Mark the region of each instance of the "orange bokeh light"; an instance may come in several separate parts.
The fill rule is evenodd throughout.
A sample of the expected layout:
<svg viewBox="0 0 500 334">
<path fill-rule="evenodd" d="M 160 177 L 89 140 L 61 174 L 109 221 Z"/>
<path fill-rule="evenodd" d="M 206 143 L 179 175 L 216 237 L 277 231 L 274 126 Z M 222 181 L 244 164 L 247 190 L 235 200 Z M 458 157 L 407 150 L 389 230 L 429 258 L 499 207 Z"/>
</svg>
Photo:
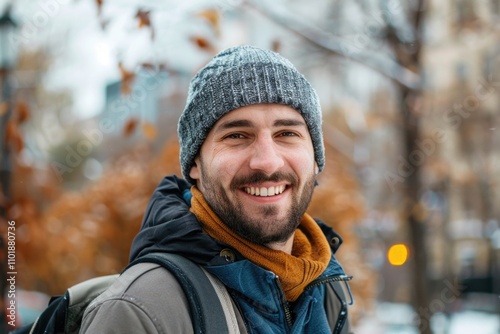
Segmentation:
<svg viewBox="0 0 500 334">
<path fill-rule="evenodd" d="M 389 249 L 387 255 L 388 260 L 391 265 L 396 266 L 401 266 L 407 261 L 409 253 L 408 248 L 406 245 L 402 244 L 393 244 Z"/>
</svg>

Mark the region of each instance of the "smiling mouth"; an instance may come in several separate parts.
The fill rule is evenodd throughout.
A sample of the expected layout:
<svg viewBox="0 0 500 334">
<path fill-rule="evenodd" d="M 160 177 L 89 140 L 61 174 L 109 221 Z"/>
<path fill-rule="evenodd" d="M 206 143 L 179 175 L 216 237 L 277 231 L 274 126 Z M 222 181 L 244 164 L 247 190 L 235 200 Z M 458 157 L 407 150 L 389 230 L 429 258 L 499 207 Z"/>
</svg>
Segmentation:
<svg viewBox="0 0 500 334">
<path fill-rule="evenodd" d="M 272 187 L 245 187 L 244 190 L 246 193 L 255 196 L 266 197 L 278 195 L 282 193 L 286 188 L 285 184 L 280 186 Z"/>
</svg>

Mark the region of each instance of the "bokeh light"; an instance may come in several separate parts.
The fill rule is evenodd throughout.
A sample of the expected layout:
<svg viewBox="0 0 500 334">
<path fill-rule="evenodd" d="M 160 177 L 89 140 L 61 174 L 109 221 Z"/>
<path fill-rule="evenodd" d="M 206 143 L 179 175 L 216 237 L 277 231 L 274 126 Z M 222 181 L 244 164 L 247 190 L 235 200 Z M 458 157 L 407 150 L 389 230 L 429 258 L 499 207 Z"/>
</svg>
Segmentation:
<svg viewBox="0 0 500 334">
<path fill-rule="evenodd" d="M 401 266 L 407 261 L 409 253 L 407 246 L 403 244 L 393 244 L 389 249 L 387 255 L 390 264 L 394 266 Z"/>
</svg>

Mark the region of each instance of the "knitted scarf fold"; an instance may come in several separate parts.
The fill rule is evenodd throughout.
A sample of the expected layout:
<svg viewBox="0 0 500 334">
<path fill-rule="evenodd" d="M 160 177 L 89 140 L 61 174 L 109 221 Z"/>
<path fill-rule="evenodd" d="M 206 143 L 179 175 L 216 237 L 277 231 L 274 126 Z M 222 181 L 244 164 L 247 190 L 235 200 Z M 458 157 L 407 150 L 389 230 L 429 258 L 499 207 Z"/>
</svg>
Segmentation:
<svg viewBox="0 0 500 334">
<path fill-rule="evenodd" d="M 276 274 L 281 282 L 287 301 L 293 302 L 300 296 L 306 286 L 315 279 L 326 269 L 331 257 L 331 251 L 327 240 L 317 223 L 307 214 L 303 216 L 300 224 L 295 233 L 291 255 L 279 250 L 274 250 L 251 242 L 237 234 L 224 224 L 220 219 L 211 209 L 201 193 L 196 187 L 192 187 L 191 211 L 195 214 L 202 225 L 205 232 L 213 238 L 234 248 L 250 261 Z"/>
</svg>

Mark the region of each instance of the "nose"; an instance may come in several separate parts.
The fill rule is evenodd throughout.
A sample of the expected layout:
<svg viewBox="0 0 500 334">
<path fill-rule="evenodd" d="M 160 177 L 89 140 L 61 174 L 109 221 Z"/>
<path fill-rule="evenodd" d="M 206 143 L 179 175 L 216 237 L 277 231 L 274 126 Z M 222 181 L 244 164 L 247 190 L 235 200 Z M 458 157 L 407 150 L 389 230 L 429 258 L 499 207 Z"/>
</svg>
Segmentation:
<svg viewBox="0 0 500 334">
<path fill-rule="evenodd" d="M 250 158 L 250 168 L 254 170 L 258 170 L 268 175 L 272 174 L 281 168 L 284 164 L 284 160 L 281 153 L 270 135 L 268 136 L 264 136 L 257 138 L 252 146 L 252 155 Z"/>
</svg>

